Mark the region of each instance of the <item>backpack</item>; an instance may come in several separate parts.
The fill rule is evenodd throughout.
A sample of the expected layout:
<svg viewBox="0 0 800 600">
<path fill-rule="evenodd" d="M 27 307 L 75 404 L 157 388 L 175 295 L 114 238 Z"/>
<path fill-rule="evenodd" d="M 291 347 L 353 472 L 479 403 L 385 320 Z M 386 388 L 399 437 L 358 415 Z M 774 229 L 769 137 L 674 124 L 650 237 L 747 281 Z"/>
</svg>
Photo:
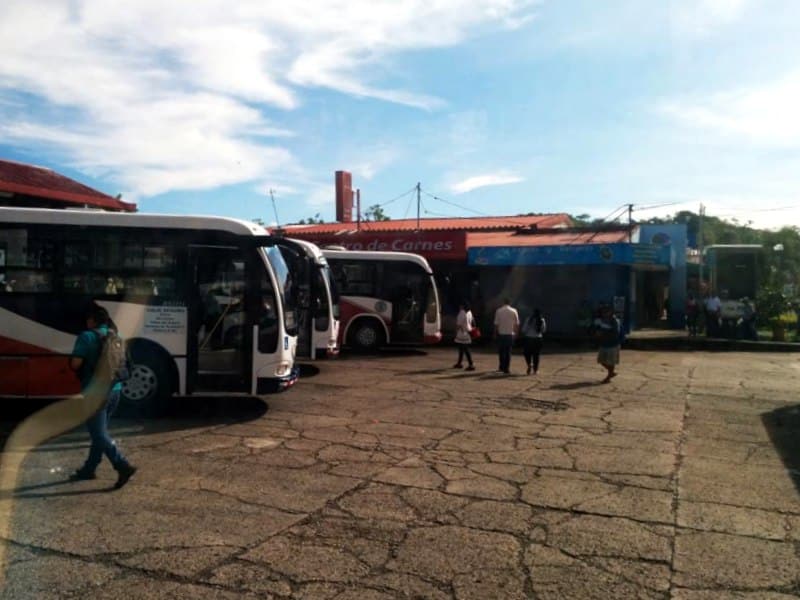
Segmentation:
<svg viewBox="0 0 800 600">
<path fill-rule="evenodd" d="M 125 344 L 123 340 L 114 329 L 109 328 L 104 336 L 99 330 L 94 330 L 101 343 L 99 356 L 96 368 L 96 376 L 102 380 L 115 383 L 125 381 L 129 379 L 131 370 L 130 363 Z"/>
</svg>

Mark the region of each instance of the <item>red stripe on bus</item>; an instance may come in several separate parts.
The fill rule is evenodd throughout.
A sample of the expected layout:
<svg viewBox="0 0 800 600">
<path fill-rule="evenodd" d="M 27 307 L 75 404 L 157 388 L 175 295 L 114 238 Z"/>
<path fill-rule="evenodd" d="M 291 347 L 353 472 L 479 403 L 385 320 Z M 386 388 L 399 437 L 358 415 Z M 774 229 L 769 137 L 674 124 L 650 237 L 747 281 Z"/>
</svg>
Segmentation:
<svg viewBox="0 0 800 600">
<path fill-rule="evenodd" d="M 0 361 L 0 395 L 57 396 L 75 394 L 81 390 L 76 374 L 69 368 L 69 356 L 55 354 L 50 350 L 8 338 L 0 336 L 0 354 L 6 355 Z"/>
</svg>

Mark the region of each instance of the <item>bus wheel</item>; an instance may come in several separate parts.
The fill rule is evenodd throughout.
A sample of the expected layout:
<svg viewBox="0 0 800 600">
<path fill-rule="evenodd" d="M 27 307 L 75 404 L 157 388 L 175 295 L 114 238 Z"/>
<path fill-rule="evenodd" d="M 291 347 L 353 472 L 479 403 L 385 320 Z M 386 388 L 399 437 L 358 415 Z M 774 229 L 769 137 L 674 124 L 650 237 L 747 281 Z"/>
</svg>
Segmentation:
<svg viewBox="0 0 800 600">
<path fill-rule="evenodd" d="M 163 415 L 168 405 L 168 401 L 174 390 L 174 377 L 169 366 L 168 359 L 161 349 L 145 343 L 139 344 L 134 342 L 129 349 L 132 366 L 129 379 L 122 383 L 122 402 L 126 412 L 132 413 L 136 416 L 153 417 Z"/>
<path fill-rule="evenodd" d="M 375 351 L 384 344 L 384 334 L 374 322 L 363 320 L 356 323 L 353 331 L 350 337 L 353 343 L 354 347 L 361 351 Z"/>
</svg>

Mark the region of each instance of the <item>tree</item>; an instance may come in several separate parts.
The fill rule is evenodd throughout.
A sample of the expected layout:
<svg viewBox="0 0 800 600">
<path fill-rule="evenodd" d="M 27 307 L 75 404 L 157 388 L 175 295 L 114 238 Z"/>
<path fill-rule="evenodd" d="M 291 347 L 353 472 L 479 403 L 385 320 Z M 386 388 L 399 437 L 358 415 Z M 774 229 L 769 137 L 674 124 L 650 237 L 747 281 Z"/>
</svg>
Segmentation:
<svg viewBox="0 0 800 600">
<path fill-rule="evenodd" d="M 391 219 L 388 215 L 387 216 L 379 204 L 376 204 L 369 207 L 363 214 L 363 221 L 387 221 Z"/>
<path fill-rule="evenodd" d="M 312 217 L 307 217 L 309 218 L 299 220 L 297 224 L 306 224 L 310 225 L 315 224 L 323 224 L 324 220 L 321 217 L 319 211 Z"/>
</svg>

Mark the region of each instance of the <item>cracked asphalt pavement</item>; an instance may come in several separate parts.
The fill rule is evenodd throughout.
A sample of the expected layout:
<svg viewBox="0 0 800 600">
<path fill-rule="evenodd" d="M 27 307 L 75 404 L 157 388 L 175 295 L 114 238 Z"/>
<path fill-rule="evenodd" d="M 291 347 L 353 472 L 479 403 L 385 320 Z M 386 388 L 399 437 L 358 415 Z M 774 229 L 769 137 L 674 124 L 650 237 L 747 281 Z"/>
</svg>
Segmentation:
<svg viewBox="0 0 800 600">
<path fill-rule="evenodd" d="M 590 352 L 544 354 L 539 376 L 523 376 L 521 356 L 512 360 L 512 376 L 491 373 L 497 362 L 491 353 L 476 354 L 477 372 L 453 370 L 454 349 L 436 348 L 424 352 L 402 352 L 317 362 L 318 372 L 287 393 L 264 398 L 185 402 L 177 416 L 157 421 L 113 420 L 112 433 L 140 470 L 124 490 L 112 492 L 114 473 L 105 462 L 96 481 L 65 483 L 65 478 L 83 459 L 88 443 L 84 431 L 68 433 L 32 451 L 25 461 L 14 500 L 2 598 L 299 598 L 387 600 L 393 598 L 467 599 L 568 598 L 783 599 L 800 595 L 800 362 L 795 354 L 623 352 L 620 375 L 607 385 L 598 384 L 603 375 Z"/>
</svg>

